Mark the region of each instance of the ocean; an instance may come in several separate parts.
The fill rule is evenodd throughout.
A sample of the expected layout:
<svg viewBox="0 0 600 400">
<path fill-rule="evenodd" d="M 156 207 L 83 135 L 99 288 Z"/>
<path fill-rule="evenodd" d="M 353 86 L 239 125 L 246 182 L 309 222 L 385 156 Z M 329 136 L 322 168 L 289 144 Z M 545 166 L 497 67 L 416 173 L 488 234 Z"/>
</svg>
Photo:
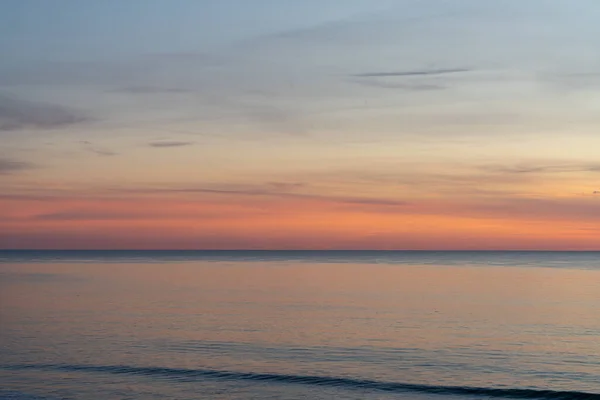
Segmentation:
<svg viewBox="0 0 600 400">
<path fill-rule="evenodd" d="M 381 399 L 600 399 L 600 252 L 442 252 L 374 251 L 0 251 L 0 399 Z"/>
</svg>

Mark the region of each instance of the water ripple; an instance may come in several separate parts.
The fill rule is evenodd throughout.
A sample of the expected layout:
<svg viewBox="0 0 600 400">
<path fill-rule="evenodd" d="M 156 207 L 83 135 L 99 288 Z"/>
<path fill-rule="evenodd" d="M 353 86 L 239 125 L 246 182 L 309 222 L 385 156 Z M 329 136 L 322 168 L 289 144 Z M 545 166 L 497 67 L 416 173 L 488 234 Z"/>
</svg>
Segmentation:
<svg viewBox="0 0 600 400">
<path fill-rule="evenodd" d="M 5 370 L 26 370 L 30 369 L 75 372 L 89 372 L 158 377 L 180 381 L 200 379 L 242 380 L 247 381 L 280 383 L 285 384 L 295 384 L 388 392 L 413 392 L 444 395 L 454 395 L 483 396 L 499 398 L 528 399 L 555 400 L 600 400 L 600 394 L 575 391 L 562 391 L 516 388 L 503 388 L 452 386 L 441 386 L 380 381 L 327 376 L 294 375 L 225 371 L 202 369 L 191 369 L 156 367 L 140 367 L 132 366 L 45 364 L 29 364 L 25 365 L 9 365 L 0 367 Z"/>
</svg>

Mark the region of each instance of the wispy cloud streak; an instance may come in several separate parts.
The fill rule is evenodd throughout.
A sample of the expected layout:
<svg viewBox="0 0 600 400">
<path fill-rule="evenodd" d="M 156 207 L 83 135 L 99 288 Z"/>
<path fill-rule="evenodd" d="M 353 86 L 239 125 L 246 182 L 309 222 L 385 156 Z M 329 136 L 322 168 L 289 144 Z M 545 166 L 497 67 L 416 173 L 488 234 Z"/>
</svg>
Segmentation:
<svg viewBox="0 0 600 400">
<path fill-rule="evenodd" d="M 554 165 L 532 165 L 502 166 L 486 166 L 481 169 L 492 172 L 511 174 L 530 174 L 553 173 L 589 172 L 600 172 L 600 164 L 558 164 Z"/>
<path fill-rule="evenodd" d="M 8 131 L 31 128 L 36 129 L 51 129 L 68 126 L 74 124 L 88 121 L 89 117 L 78 111 L 57 105 L 40 102 L 35 102 L 4 95 L 0 95 L 0 131 Z"/>
<path fill-rule="evenodd" d="M 28 162 L 18 161 L 7 159 L 0 158 L 0 174 L 7 174 L 35 168 L 34 164 Z"/>
<path fill-rule="evenodd" d="M 148 144 L 150 147 L 161 148 L 178 147 L 189 146 L 194 144 L 194 142 L 184 141 L 158 141 L 154 142 L 151 142 Z"/>
<path fill-rule="evenodd" d="M 431 76 L 451 74 L 467 72 L 471 72 L 471 69 L 461 68 L 456 68 L 454 69 L 436 69 L 404 71 L 373 72 L 362 73 L 351 75 L 354 77 L 366 78 L 371 77 L 400 77 L 423 76 Z"/>
<path fill-rule="evenodd" d="M 274 184 L 272 183 L 265 186 L 255 186 L 242 188 L 230 187 L 232 188 L 225 187 L 221 188 L 199 187 L 163 188 L 147 189 L 135 189 L 129 191 L 136 193 L 197 193 L 214 194 L 238 196 L 262 196 L 280 198 L 290 198 L 310 200 L 317 200 L 335 203 L 357 204 L 387 206 L 407 206 L 411 204 L 406 201 L 382 198 L 377 198 L 329 195 L 321 194 L 299 193 L 282 190 L 277 190 L 277 188 L 283 188 L 283 183 Z M 294 183 L 293 185 L 286 188 L 299 187 L 299 183 Z"/>
</svg>

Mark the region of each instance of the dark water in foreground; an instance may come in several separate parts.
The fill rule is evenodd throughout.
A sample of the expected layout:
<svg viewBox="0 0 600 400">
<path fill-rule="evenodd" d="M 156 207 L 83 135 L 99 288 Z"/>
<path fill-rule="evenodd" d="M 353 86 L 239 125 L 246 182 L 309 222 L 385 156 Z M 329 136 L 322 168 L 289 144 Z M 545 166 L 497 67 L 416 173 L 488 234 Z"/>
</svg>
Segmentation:
<svg viewBox="0 0 600 400">
<path fill-rule="evenodd" d="M 600 253 L 466 252 L 0 252 L 0 399 L 457 399 L 518 398 L 541 399 L 600 399 Z"/>
</svg>

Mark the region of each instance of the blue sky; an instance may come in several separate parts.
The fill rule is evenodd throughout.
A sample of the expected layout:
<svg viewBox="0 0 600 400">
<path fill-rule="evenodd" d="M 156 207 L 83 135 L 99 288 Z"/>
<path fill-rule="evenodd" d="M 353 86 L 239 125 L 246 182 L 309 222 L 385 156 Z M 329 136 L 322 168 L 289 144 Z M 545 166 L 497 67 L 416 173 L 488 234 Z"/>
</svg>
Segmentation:
<svg viewBox="0 0 600 400">
<path fill-rule="evenodd" d="M 4 0 L 1 20 L 3 28 L 3 49 L 13 57 L 21 57 L 34 60 L 84 60 L 167 52 L 191 52 L 202 51 L 263 35 L 303 28 L 377 11 L 389 7 L 393 1 L 376 1 L 370 2 L 351 0 L 341 2 L 329 0 L 319 1 L 259 0 L 251 1 L 229 0 L 216 1 L 204 0 L 143 0 L 90 2 L 74 0 L 61 0 L 54 2 L 39 0 Z"/>
</svg>

